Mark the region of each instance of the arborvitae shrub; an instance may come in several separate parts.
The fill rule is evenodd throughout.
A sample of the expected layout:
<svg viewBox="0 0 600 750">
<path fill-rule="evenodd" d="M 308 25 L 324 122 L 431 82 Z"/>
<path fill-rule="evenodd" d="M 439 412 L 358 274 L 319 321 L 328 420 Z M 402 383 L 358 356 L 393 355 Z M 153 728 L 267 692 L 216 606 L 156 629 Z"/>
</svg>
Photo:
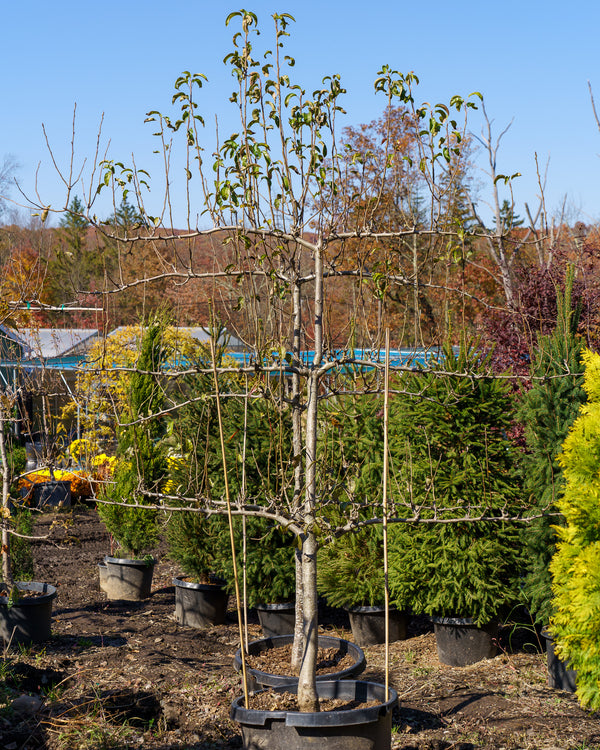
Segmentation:
<svg viewBox="0 0 600 750">
<path fill-rule="evenodd" d="M 577 334 L 579 322 L 579 306 L 573 308 L 571 300 L 572 273 L 568 273 L 563 294 L 557 293 L 557 320 L 555 330 L 549 335 L 540 335 L 531 371 L 535 378 L 529 391 L 524 394 L 518 415 L 524 425 L 527 450 L 522 461 L 525 492 L 531 497 L 533 507 L 539 514 L 556 513 L 556 500 L 564 490 L 564 479 L 558 460 L 562 445 L 581 405 L 584 401 L 582 353 L 585 345 L 583 338 Z M 549 567 L 555 549 L 556 537 L 553 526 L 562 522 L 554 515 L 542 515 L 523 528 L 527 551 L 527 574 L 524 584 L 531 613 L 539 624 L 548 624 L 552 611 L 551 577 Z"/>
<path fill-rule="evenodd" d="M 138 362 L 130 380 L 128 411 L 121 415 L 121 422 L 129 423 L 118 431 L 117 461 L 114 476 L 114 484 L 108 488 L 105 498 L 125 505 L 98 504 L 98 511 L 109 532 L 117 540 L 121 553 L 136 557 L 156 546 L 159 534 L 158 511 L 136 508 L 135 504 L 153 503 L 153 499 L 146 494 L 158 491 L 165 477 L 167 468 L 165 453 L 159 441 L 164 431 L 163 421 L 158 418 L 137 422 L 141 418 L 150 417 L 160 412 L 164 402 L 164 391 L 158 374 L 168 355 L 164 342 L 164 335 L 168 322 L 163 314 L 152 319 L 148 324 L 143 335 Z"/>
<path fill-rule="evenodd" d="M 551 563 L 552 585 L 554 596 L 554 612 L 551 622 L 551 631 L 554 637 L 558 656 L 571 664 L 577 673 L 577 694 L 582 704 L 595 711 L 600 709 L 600 565 L 600 355 L 586 350 L 582 356 L 585 368 L 584 387 L 588 398 L 566 439 L 559 460 L 565 479 L 565 490 L 557 505 L 565 520 L 565 526 L 554 527 L 558 538 L 557 549 Z"/>
</svg>

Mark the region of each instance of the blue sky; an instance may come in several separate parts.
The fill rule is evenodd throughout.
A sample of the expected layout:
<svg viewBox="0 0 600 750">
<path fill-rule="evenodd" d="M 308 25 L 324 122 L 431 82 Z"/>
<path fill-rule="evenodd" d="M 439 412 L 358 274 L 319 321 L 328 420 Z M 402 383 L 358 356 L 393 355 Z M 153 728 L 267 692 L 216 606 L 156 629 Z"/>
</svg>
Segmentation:
<svg viewBox="0 0 600 750">
<path fill-rule="evenodd" d="M 600 219 L 600 139 L 591 108 L 587 84 L 590 80 L 600 106 L 600 58 L 597 53 L 600 3 L 527 0 L 490 3 L 480 0 L 413 2 L 382 0 L 378 3 L 332 0 L 289 0 L 278 3 L 248 0 L 247 8 L 258 14 L 264 36 L 270 35 L 272 12 L 290 12 L 296 19 L 288 49 L 296 57 L 298 81 L 311 91 L 325 75 L 339 73 L 347 90 L 345 124 L 354 125 L 379 117 L 384 102 L 373 94 L 373 81 L 380 67 L 386 63 L 403 72 L 413 70 L 421 80 L 417 96 L 426 101 L 447 101 L 451 95 L 481 91 L 497 132 L 515 118 L 499 150 L 498 168 L 501 173 L 523 173 L 515 185 L 517 212 L 523 214 L 524 200 L 534 208 L 538 194 L 535 154 L 543 168 L 550 159 L 545 197 L 548 211 L 557 213 L 566 195 L 569 219 L 593 222 Z M 104 143 L 110 137 L 110 157 L 127 160 L 133 151 L 138 165 L 157 171 L 150 127 L 143 122 L 149 109 L 169 110 L 173 82 L 182 70 L 205 73 L 210 80 L 205 92 L 205 113 L 211 126 L 217 114 L 222 134 L 227 131 L 231 81 L 221 59 L 230 50 L 232 29 L 224 27 L 225 16 L 241 4 L 201 0 L 73 2 L 62 0 L 52 3 L 34 1 L 2 4 L 3 26 L 0 135 L 0 160 L 10 153 L 20 164 L 17 175 L 23 190 L 33 197 L 36 184 L 43 202 L 57 208 L 64 200 L 64 188 L 52 167 L 42 131 L 43 122 L 59 165 L 68 167 L 74 104 L 77 108 L 75 149 L 77 164 L 94 153 L 99 122 L 104 113 Z M 479 133 L 481 122 L 474 116 L 471 129 Z M 183 207 L 175 213 L 183 225 Z M 487 196 L 481 187 L 480 204 Z"/>
</svg>

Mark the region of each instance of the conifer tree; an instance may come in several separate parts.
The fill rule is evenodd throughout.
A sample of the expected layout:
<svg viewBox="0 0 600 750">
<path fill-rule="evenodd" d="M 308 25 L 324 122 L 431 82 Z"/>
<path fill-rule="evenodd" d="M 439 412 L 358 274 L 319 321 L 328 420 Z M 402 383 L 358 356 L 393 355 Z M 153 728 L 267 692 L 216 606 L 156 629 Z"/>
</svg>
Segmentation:
<svg viewBox="0 0 600 750">
<path fill-rule="evenodd" d="M 264 506 L 283 501 L 281 494 L 292 467 L 290 413 L 279 410 L 268 394 L 249 399 L 247 404 L 237 396 L 242 386 L 239 375 L 221 374 L 219 378 L 226 464 L 230 496 L 236 504 L 247 502 Z M 172 474 L 173 489 L 202 498 L 221 498 L 225 491 L 216 399 L 212 397 L 215 377 L 209 371 L 187 376 L 183 391 L 190 403 L 178 412 L 177 434 L 184 458 Z M 166 525 L 171 558 L 179 562 L 185 572 L 200 582 L 208 582 L 211 573 L 217 574 L 232 584 L 231 544 L 226 516 L 196 513 L 172 513 Z M 292 598 L 295 586 L 294 542 L 292 535 L 271 521 L 261 518 L 249 518 L 247 524 L 247 576 L 249 605 Z M 242 563 L 242 521 L 235 517 L 234 525 L 240 570 Z M 215 353 L 217 368 L 228 365 L 224 346 L 218 346 Z M 206 354 L 193 363 L 199 370 L 211 370 L 211 358 Z"/>
<path fill-rule="evenodd" d="M 448 346 L 438 364 L 439 371 L 422 375 L 408 374 L 400 382 L 406 393 L 395 397 L 390 405 L 390 457 L 392 470 L 390 484 L 398 509 L 410 507 L 421 521 L 390 526 L 390 590 L 397 606 L 432 615 L 470 617 L 478 626 L 488 622 L 518 600 L 522 557 L 519 531 L 516 524 L 502 521 L 486 521 L 486 517 L 515 516 L 521 508 L 520 488 L 515 449 L 505 435 L 512 418 L 510 392 L 506 383 L 489 376 L 489 357 L 484 357 L 474 344 L 463 342 L 458 353 Z M 473 372 L 472 380 L 450 373 Z"/>
<path fill-rule="evenodd" d="M 563 443 L 580 407 L 584 402 L 582 353 L 585 345 L 582 337 L 577 333 L 580 316 L 581 306 L 572 302 L 573 274 L 572 268 L 567 274 L 564 294 L 557 293 L 557 320 L 555 329 L 550 335 L 538 335 L 538 346 L 530 372 L 535 379 L 530 390 L 524 395 L 518 416 L 524 424 L 528 451 L 523 458 L 524 488 L 532 499 L 535 510 L 541 513 L 556 511 L 556 501 L 564 489 L 564 479 L 558 461 Z M 552 611 L 551 579 L 549 565 L 555 550 L 556 536 L 553 526 L 562 521 L 553 516 L 544 516 L 532 521 L 524 530 L 528 554 L 528 570 L 525 586 L 531 613 L 539 624 L 548 624 Z"/>
<path fill-rule="evenodd" d="M 322 510 L 336 525 L 344 521 L 348 504 L 354 502 L 360 505 L 359 515 L 363 522 L 380 514 L 383 470 L 383 423 L 382 400 L 380 395 L 341 395 L 324 405 L 321 429 L 320 459 L 323 465 L 328 467 L 328 478 L 324 480 L 324 493 L 329 501 Z M 384 601 L 383 540 L 382 528 L 378 524 L 321 544 L 318 554 L 317 582 L 319 593 L 325 597 L 331 606 L 351 607 L 380 605 Z M 347 390 L 352 393 L 358 389 L 357 378 L 348 380 Z"/>
<path fill-rule="evenodd" d="M 584 385 L 588 401 L 582 408 L 566 439 L 559 460 L 565 479 L 565 491 L 556 503 L 565 520 L 564 526 L 555 527 L 558 537 L 557 550 L 551 562 L 552 585 L 554 610 L 550 629 L 554 639 L 557 655 L 576 671 L 577 695 L 583 705 L 594 711 L 600 710 L 600 606 L 600 447 L 600 355 L 587 350 L 582 354 L 585 368 Z"/>
<path fill-rule="evenodd" d="M 164 433 L 164 421 L 160 419 L 146 419 L 159 413 L 164 403 L 164 392 L 158 374 L 168 355 L 163 336 L 168 323 L 166 316 L 162 314 L 156 316 L 149 321 L 142 339 L 139 359 L 130 380 L 129 407 L 119 418 L 123 424 L 118 433 L 117 463 L 114 476 L 114 483 L 107 493 L 108 499 L 129 505 L 98 504 L 99 515 L 124 552 L 136 557 L 144 551 L 152 549 L 158 541 L 158 524 L 157 511 L 137 508 L 135 504 L 143 504 L 149 493 L 157 493 L 166 472 L 166 456 L 158 441 Z"/>
</svg>

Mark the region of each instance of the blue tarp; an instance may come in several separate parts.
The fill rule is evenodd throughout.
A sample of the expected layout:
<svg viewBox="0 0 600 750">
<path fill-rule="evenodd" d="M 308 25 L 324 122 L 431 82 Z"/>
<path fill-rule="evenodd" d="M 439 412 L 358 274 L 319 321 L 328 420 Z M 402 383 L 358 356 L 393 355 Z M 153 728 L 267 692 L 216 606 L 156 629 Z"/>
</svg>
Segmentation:
<svg viewBox="0 0 600 750">
<path fill-rule="evenodd" d="M 43 369 L 73 371 L 83 366 L 85 362 L 85 355 L 51 358 L 43 360 L 38 359 L 28 360 L 6 360 L 0 361 L 0 368 L 15 369 L 27 372 Z M 390 350 L 390 366 L 408 366 L 417 367 L 427 365 L 440 354 L 440 348 L 435 348 L 396 349 Z M 356 349 L 352 350 L 331 350 L 324 355 L 323 362 L 337 362 L 342 363 L 350 359 L 368 361 L 384 365 L 386 355 L 385 350 Z M 234 351 L 225 353 L 227 357 L 234 360 L 239 366 L 254 366 L 256 362 L 256 354 L 251 352 L 244 352 Z M 291 363 L 291 353 L 286 357 L 286 361 L 281 362 L 279 353 L 273 352 L 271 359 L 263 360 L 263 366 L 277 366 L 281 363 L 282 367 L 285 371 Z M 315 352 L 308 350 L 301 353 L 301 364 L 307 368 L 313 365 Z M 174 366 L 183 368 L 190 366 L 188 362 L 182 360 L 177 362 Z"/>
<path fill-rule="evenodd" d="M 389 351 L 390 358 L 389 362 L 390 366 L 412 366 L 417 367 L 426 365 L 440 355 L 440 348 L 393 349 Z M 356 349 L 352 350 L 334 350 L 326 353 L 323 358 L 323 362 L 337 362 L 342 363 L 350 359 L 363 361 L 367 360 L 381 365 L 385 364 L 386 354 L 385 350 Z M 226 355 L 233 359 L 241 366 L 253 366 L 256 362 L 256 354 L 245 352 L 230 352 Z M 284 369 L 291 363 L 291 353 L 286 358 L 286 362 L 281 362 L 279 353 L 273 353 L 271 361 L 263 361 L 263 366 L 271 366 L 281 364 Z M 313 366 L 315 351 L 305 351 L 300 354 L 302 366 Z"/>
</svg>

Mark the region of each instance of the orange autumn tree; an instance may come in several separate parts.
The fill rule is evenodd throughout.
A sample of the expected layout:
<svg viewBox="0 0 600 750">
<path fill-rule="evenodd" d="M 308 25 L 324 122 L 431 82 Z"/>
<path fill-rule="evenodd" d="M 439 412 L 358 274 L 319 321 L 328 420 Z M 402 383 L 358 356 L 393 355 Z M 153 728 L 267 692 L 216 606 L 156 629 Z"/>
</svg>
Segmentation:
<svg viewBox="0 0 600 750">
<path fill-rule="evenodd" d="M 394 106 L 390 104 L 381 117 L 367 124 L 345 128 L 340 172 L 342 188 L 322 199 L 335 204 L 340 223 L 347 225 L 349 221 L 357 229 L 359 236 L 347 244 L 353 251 L 350 263 L 363 269 L 365 282 L 355 291 L 347 280 L 334 281 L 333 305 L 342 329 L 351 309 L 359 344 L 362 331 L 381 330 L 384 318 L 390 323 L 398 342 L 428 345 L 438 342 L 448 332 L 452 305 L 462 292 L 461 263 L 469 240 L 465 240 L 464 229 L 470 218 L 465 196 L 470 177 L 470 141 L 456 132 L 446 132 L 444 157 L 436 165 L 437 175 L 428 172 L 424 165 L 430 158 L 418 112 L 405 106 Z M 389 284 L 387 279 L 401 274 L 407 282 L 401 285 Z M 377 238 L 369 238 L 376 226 Z M 461 229 L 463 233 L 457 240 L 456 229 Z"/>
<path fill-rule="evenodd" d="M 46 264 L 37 252 L 30 246 L 26 246 L 13 248 L 3 267 L 0 282 L 0 297 L 8 303 L 23 305 L 31 304 L 32 310 L 14 311 L 15 321 L 22 325 L 31 325 L 33 321 L 42 324 L 45 320 L 43 313 L 35 309 L 38 303 L 50 303 L 46 282 Z"/>
</svg>

